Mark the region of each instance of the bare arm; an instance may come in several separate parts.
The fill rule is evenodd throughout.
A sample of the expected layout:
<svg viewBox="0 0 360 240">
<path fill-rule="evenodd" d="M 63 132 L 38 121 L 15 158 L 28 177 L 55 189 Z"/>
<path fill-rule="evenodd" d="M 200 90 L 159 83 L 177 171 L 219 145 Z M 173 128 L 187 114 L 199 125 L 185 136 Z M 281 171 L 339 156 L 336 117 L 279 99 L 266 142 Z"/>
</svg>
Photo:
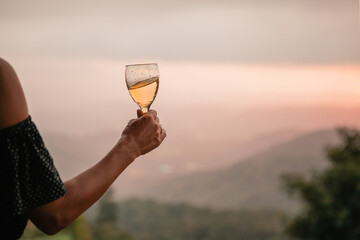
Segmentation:
<svg viewBox="0 0 360 240">
<path fill-rule="evenodd" d="M 48 234 L 54 234 L 68 225 L 100 198 L 115 180 L 136 157 L 147 152 L 152 150 L 160 144 L 166 136 L 166 132 L 159 126 L 155 111 L 149 111 L 149 113 L 135 120 L 130 121 L 121 138 L 115 146 L 101 161 L 91 168 L 65 183 L 67 192 L 65 196 L 55 201 L 32 210 L 29 213 L 30 219 L 39 229 Z"/>
<path fill-rule="evenodd" d="M 62 197 L 52 202 L 29 211 L 29 218 L 39 229 L 48 234 L 54 234 L 68 225 L 100 198 L 121 173 L 133 162 L 135 158 L 150 151 L 160 145 L 167 133 L 161 128 L 156 111 L 150 111 L 145 115 L 138 111 L 138 118 L 131 120 L 123 132 L 119 141 L 107 155 L 99 162 L 89 169 L 65 183 L 67 193 Z M 27 107 L 25 98 L 19 82 L 14 71 L 9 64 L 2 60 L 0 64 L 1 71 L 0 80 L 0 129 L 17 123 L 25 119 L 28 115 Z"/>
<path fill-rule="evenodd" d="M 0 58 L 0 129 L 2 129 L 15 124 L 26 119 L 29 115 L 27 105 L 23 91 L 14 69 L 4 60 Z"/>
</svg>

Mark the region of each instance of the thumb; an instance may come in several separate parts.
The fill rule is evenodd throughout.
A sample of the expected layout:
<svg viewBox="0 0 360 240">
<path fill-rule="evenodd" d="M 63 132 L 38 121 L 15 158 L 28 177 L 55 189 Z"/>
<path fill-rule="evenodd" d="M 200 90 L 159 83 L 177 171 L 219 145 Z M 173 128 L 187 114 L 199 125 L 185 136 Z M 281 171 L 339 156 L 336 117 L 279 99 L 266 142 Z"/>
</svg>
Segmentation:
<svg viewBox="0 0 360 240">
<path fill-rule="evenodd" d="M 138 109 L 137 112 L 137 117 L 139 118 L 143 116 L 144 114 L 141 109 Z"/>
</svg>

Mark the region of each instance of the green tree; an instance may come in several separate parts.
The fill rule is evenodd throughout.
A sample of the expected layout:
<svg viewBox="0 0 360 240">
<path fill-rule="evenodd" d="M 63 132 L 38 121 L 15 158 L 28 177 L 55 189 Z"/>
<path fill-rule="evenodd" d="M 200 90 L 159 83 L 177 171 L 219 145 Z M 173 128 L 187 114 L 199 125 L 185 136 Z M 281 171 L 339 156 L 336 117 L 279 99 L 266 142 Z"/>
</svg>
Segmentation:
<svg viewBox="0 0 360 240">
<path fill-rule="evenodd" d="M 100 224 L 93 226 L 92 230 L 93 230 L 94 239 L 97 240 L 135 240 L 135 238 L 128 232 L 127 231 L 115 226 L 114 224 L 106 223 L 102 223 L 104 224 Z"/>
<path fill-rule="evenodd" d="M 304 176 L 292 174 L 284 175 L 282 178 L 289 195 L 300 198 L 303 204 L 302 210 L 287 227 L 287 232 L 292 235 L 300 239 L 315 240 L 360 240 L 360 133 L 356 130 L 343 128 L 338 130 L 339 135 L 342 141 L 338 146 L 328 148 L 327 153 L 328 159 L 330 166 L 321 172 L 314 173 L 310 176 Z"/>
<path fill-rule="evenodd" d="M 186 204 L 166 204 L 157 202 L 152 200 L 136 199 L 129 199 L 119 203 L 118 225 L 129 231 L 135 238 L 143 240 L 242 240 L 286 240 L 291 239 L 283 234 L 283 223 L 287 218 L 280 212 L 269 210 L 237 210 L 233 209 L 223 210 L 219 210 L 203 207 L 197 207 Z"/>
<path fill-rule="evenodd" d="M 91 232 L 88 224 L 84 215 L 81 215 L 71 226 L 71 231 L 72 239 L 77 240 L 77 239 L 86 240 L 92 240 Z"/>
</svg>

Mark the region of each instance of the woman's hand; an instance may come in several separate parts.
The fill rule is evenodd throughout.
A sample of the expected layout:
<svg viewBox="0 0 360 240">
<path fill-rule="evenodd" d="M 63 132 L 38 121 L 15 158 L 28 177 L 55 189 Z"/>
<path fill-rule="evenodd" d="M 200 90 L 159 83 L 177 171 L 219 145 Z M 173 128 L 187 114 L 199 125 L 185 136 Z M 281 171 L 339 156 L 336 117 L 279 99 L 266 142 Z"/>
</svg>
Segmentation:
<svg viewBox="0 0 360 240">
<path fill-rule="evenodd" d="M 162 142 L 166 136 L 166 132 L 159 123 L 159 119 L 155 110 L 151 110 L 145 114 L 140 110 L 137 111 L 138 118 L 130 120 L 128 124 L 124 130 L 120 139 L 119 143 L 127 142 L 129 147 L 131 148 L 136 157 L 147 153 L 159 146 Z"/>
</svg>

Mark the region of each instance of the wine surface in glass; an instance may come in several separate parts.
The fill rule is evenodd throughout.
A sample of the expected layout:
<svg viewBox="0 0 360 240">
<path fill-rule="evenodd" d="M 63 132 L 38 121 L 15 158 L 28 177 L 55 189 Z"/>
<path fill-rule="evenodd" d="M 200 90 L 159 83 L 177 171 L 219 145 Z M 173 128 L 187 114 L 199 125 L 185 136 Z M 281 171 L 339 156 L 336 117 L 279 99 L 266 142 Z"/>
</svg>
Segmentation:
<svg viewBox="0 0 360 240">
<path fill-rule="evenodd" d="M 137 83 L 132 86 L 128 89 L 131 96 L 136 103 L 137 103 L 144 113 L 149 111 L 148 110 L 148 109 L 156 97 L 159 85 L 159 78 L 160 77 L 156 76 Z"/>
</svg>

